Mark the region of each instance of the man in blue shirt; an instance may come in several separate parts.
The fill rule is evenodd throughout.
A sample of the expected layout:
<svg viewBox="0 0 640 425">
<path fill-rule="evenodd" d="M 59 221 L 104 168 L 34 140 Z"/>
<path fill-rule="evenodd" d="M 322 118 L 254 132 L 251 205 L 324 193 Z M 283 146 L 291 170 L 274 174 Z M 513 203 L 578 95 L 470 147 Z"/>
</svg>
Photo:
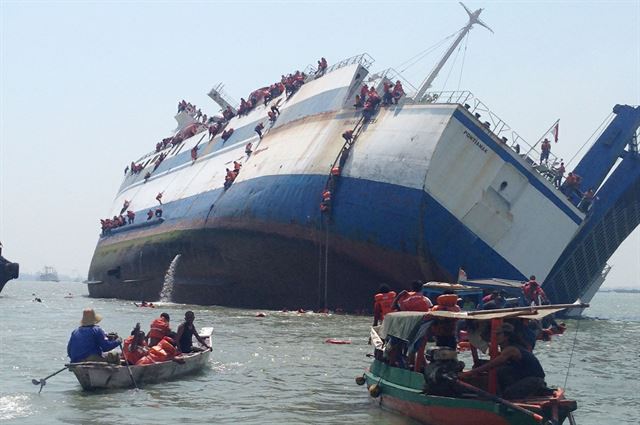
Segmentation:
<svg viewBox="0 0 640 425">
<path fill-rule="evenodd" d="M 92 309 L 84 309 L 83 316 L 79 327 L 73 331 L 69 340 L 67 348 L 68 355 L 72 363 L 93 361 L 98 362 L 119 363 L 119 357 L 117 353 L 107 353 L 121 344 L 121 339 L 117 337 L 108 336 L 102 328 L 97 325 L 103 318 Z"/>
</svg>

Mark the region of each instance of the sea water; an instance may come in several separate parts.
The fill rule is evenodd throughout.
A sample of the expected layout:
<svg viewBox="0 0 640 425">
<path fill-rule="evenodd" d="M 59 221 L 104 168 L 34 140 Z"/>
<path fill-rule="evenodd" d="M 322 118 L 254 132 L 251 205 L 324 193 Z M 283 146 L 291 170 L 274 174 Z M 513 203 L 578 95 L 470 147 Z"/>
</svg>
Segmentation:
<svg viewBox="0 0 640 425">
<path fill-rule="evenodd" d="M 355 385 L 354 377 L 361 374 L 370 362 L 366 355 L 372 351 L 367 341 L 372 318 L 360 316 L 286 313 L 266 311 L 266 317 L 256 317 L 256 310 L 164 304 L 154 308 L 138 308 L 130 301 L 88 298 L 86 287 L 80 283 L 10 281 L 0 296 L 0 422 L 10 424 L 146 424 L 159 423 L 272 424 L 341 424 L 408 425 L 416 422 L 382 410 L 370 399 L 365 387 Z M 575 415 L 578 425 L 637 424 L 639 415 L 640 369 L 638 353 L 640 336 L 640 294 L 598 293 L 582 320 L 569 320 L 567 333 L 548 342 L 539 342 L 535 352 L 545 368 L 548 384 L 566 386 L 568 395 L 578 401 L 579 410 Z M 82 309 L 92 307 L 104 317 L 101 327 L 127 336 L 138 321 L 144 330 L 163 311 L 169 312 L 174 330 L 187 309 L 195 311 L 197 327 L 214 326 L 213 354 L 208 368 L 201 373 L 181 380 L 146 386 L 139 390 L 115 390 L 84 393 L 72 373 L 66 371 L 49 379 L 41 394 L 31 380 L 40 379 L 61 368 L 67 360 L 66 346 L 70 333 L 79 323 Z M 324 343 L 329 338 L 348 340 L 352 344 L 336 345 Z M 33 301 L 36 295 L 42 303 Z"/>
</svg>

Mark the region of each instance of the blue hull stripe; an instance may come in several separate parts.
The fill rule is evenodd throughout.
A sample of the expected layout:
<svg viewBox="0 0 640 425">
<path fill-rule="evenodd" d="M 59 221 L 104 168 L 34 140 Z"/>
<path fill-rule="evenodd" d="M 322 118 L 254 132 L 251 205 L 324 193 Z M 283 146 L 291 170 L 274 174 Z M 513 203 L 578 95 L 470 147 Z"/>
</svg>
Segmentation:
<svg viewBox="0 0 640 425">
<path fill-rule="evenodd" d="M 521 280 L 525 276 L 472 232 L 433 198 L 423 191 L 391 184 L 345 177 L 341 177 L 334 199 L 331 232 L 349 240 L 365 243 L 406 254 L 417 259 L 420 254 L 426 262 L 456 278 L 458 267 L 463 266 L 471 277 L 501 277 Z M 208 215 L 210 223 L 218 218 L 232 219 L 241 225 L 242 221 L 264 223 L 264 232 L 269 233 L 268 222 L 297 225 L 317 229 L 321 222 L 319 207 L 321 191 L 326 181 L 325 175 L 282 175 L 263 177 L 235 183 L 225 194 L 219 189 L 178 201 L 167 203 L 163 206 L 165 223 L 152 227 L 160 233 L 180 221 L 202 220 Z M 145 220 L 145 211 L 137 212 L 138 220 Z M 118 236 L 125 236 L 127 232 L 124 228 Z"/>
<path fill-rule="evenodd" d="M 502 159 L 512 165 L 517 169 L 528 179 L 529 183 L 551 201 L 577 224 L 582 223 L 582 218 L 560 199 L 558 195 L 563 196 L 560 192 L 550 188 L 540 181 L 533 175 L 534 171 L 522 165 L 523 164 L 505 150 L 505 147 L 498 144 L 475 122 L 459 110 L 456 110 L 453 115 L 462 124 L 469 129 Z"/>
</svg>

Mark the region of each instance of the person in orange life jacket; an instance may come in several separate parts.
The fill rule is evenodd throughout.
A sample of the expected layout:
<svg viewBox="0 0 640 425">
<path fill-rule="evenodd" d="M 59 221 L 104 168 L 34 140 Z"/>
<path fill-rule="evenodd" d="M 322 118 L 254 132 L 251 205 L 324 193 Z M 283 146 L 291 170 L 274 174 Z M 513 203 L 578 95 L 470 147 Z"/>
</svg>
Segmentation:
<svg viewBox="0 0 640 425">
<path fill-rule="evenodd" d="M 152 219 L 154 217 L 154 213 L 153 210 L 149 210 L 147 213 L 147 221 Z"/>
<path fill-rule="evenodd" d="M 143 357 L 147 354 L 148 350 L 144 332 L 140 330 L 140 324 L 138 323 L 131 333 L 131 335 L 124 340 L 122 350 L 122 357 L 131 365 L 135 364 Z"/>
<path fill-rule="evenodd" d="M 162 217 L 163 212 L 161 208 L 157 208 L 155 211 L 155 216 L 159 218 Z"/>
<path fill-rule="evenodd" d="M 376 326 L 384 320 L 384 316 L 388 313 L 392 311 L 392 307 L 393 301 L 396 297 L 396 293 L 389 288 L 386 284 L 382 284 L 378 290 L 374 297 L 374 315 L 373 326 Z"/>
<path fill-rule="evenodd" d="M 551 148 L 551 143 L 546 137 L 542 143 L 541 148 L 540 163 L 547 162 L 548 162 L 548 160 Z"/>
<path fill-rule="evenodd" d="M 242 164 L 236 161 L 233 162 L 234 166 L 234 171 L 236 175 L 238 174 L 242 166 Z"/>
<path fill-rule="evenodd" d="M 176 348 L 174 340 L 169 337 L 165 337 L 155 345 L 149 349 L 147 355 L 141 358 L 135 365 L 146 365 L 174 360 L 179 353 L 178 349 Z"/>
<path fill-rule="evenodd" d="M 245 153 L 248 157 L 253 151 L 252 150 L 252 143 L 247 143 L 247 145 L 245 147 Z"/>
<path fill-rule="evenodd" d="M 179 325 L 177 332 L 176 337 L 180 352 L 185 353 L 203 351 L 203 349 L 199 347 L 194 347 L 192 344 L 193 335 L 206 349 L 212 349 L 208 344 L 207 346 L 205 339 L 200 336 L 197 332 L 194 325 L 195 314 L 191 311 L 187 311 L 185 314 L 183 323 Z"/>
<path fill-rule="evenodd" d="M 170 324 L 170 317 L 168 313 L 162 312 L 160 316 L 152 321 L 150 326 L 150 330 L 147 337 L 149 342 L 149 345 L 152 346 L 156 345 L 160 340 L 166 336 L 172 336 L 173 332 L 171 331 Z"/>
<path fill-rule="evenodd" d="M 433 305 L 431 301 L 427 297 L 422 294 L 422 289 L 425 282 L 418 280 L 412 282 L 412 291 L 403 290 L 396 296 L 392 304 L 393 309 L 396 311 L 429 311 Z"/>
<path fill-rule="evenodd" d="M 548 389 L 544 380 L 545 376 L 544 370 L 536 357 L 524 347 L 523 341 L 516 335 L 514 325 L 507 323 L 503 323 L 496 333 L 498 343 L 502 349 L 498 356 L 486 363 L 469 371 L 459 373 L 458 377 L 462 379 L 469 378 L 493 369 L 497 369 L 502 396 L 507 399 L 519 399 L 534 395 L 539 395 L 547 393 Z"/>
<path fill-rule="evenodd" d="M 158 193 L 155 199 L 159 202 L 160 205 L 162 205 L 162 199 L 163 193 L 161 192 L 159 193 Z"/>
<path fill-rule="evenodd" d="M 271 111 L 268 111 L 269 122 L 274 123 L 276 121 L 277 117 L 275 113 Z"/>
<path fill-rule="evenodd" d="M 429 330 L 429 334 L 434 337 L 437 346 L 444 346 L 456 349 L 457 345 L 456 328 L 456 319 L 433 317 L 434 322 Z M 460 312 L 461 310 L 457 303 L 459 299 L 458 296 L 450 291 L 446 291 L 436 299 L 436 304 L 431 311 L 441 311 Z"/>
<path fill-rule="evenodd" d="M 523 285 L 522 290 L 524 295 L 525 303 L 528 305 L 536 304 L 534 305 L 541 305 L 548 300 L 546 295 L 544 291 L 536 280 L 535 275 L 531 275 L 528 282 Z"/>
<path fill-rule="evenodd" d="M 353 130 L 346 130 L 342 135 L 346 142 L 348 142 L 352 141 L 353 137 Z"/>
<path fill-rule="evenodd" d="M 400 80 L 397 80 L 394 87 L 392 92 L 394 103 L 397 104 L 399 99 L 405 94 Z"/>
</svg>

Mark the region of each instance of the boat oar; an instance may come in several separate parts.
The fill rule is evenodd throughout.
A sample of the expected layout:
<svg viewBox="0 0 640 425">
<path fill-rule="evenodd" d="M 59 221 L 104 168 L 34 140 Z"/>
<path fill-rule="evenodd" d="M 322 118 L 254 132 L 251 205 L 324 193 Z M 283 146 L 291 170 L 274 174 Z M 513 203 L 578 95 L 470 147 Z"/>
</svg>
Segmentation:
<svg viewBox="0 0 640 425">
<path fill-rule="evenodd" d="M 66 366 L 61 369 L 55 372 L 40 380 L 34 379 L 32 379 L 32 383 L 35 385 L 40 385 L 39 393 L 41 392 L 43 388 L 46 384 L 46 380 L 60 373 L 68 368 L 68 366 Z"/>
<path fill-rule="evenodd" d="M 458 386 L 487 398 L 531 417 L 539 423 L 544 424 L 553 424 L 553 422 L 545 421 L 543 417 L 540 415 L 517 405 L 513 403 L 495 395 L 467 383 L 459 380 L 455 377 L 444 375 L 445 379 Z"/>
<path fill-rule="evenodd" d="M 137 389 L 138 389 L 138 387 L 135 381 L 133 374 L 131 370 L 128 362 L 125 355 L 124 354 L 124 350 L 121 342 L 119 345 L 119 346 L 123 354 L 124 361 L 129 374 L 129 375 L 134 387 Z"/>
</svg>

